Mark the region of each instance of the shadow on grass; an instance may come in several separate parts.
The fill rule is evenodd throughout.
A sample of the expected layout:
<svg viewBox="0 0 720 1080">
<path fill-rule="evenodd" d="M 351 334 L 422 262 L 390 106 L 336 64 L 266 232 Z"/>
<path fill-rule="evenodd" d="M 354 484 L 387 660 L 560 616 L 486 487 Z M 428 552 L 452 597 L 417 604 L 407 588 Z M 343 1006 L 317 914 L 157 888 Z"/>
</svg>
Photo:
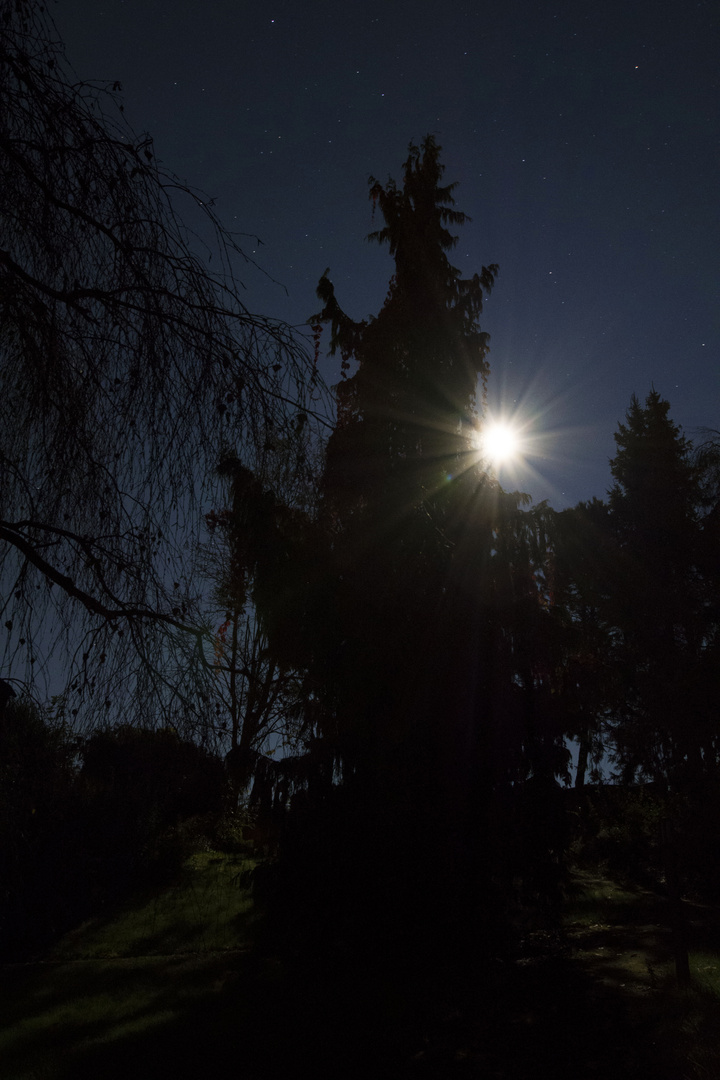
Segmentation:
<svg viewBox="0 0 720 1080">
<path fill-rule="evenodd" d="M 713 1080 L 720 1075 L 720 919 L 717 907 L 683 902 L 690 956 L 691 986 L 678 988 L 675 970 L 670 904 L 667 898 L 641 888 L 621 887 L 599 875 L 576 874 L 575 889 L 566 908 L 566 928 L 576 965 L 602 987 L 618 991 L 623 1000 L 626 1022 L 647 1048 L 646 1061 L 657 1062 L 657 1075 L 690 1080 Z M 638 1076 L 653 1075 L 645 1070 L 638 1071 Z"/>
<path fill-rule="evenodd" d="M 330 987 L 314 973 L 303 978 L 297 971 L 291 974 L 279 962 L 240 952 L 206 957 L 74 962 L 14 969 L 3 993 L 2 1010 L 9 1028 L 1 1042 L 0 1073 L 5 1080 L 38 1077 L 55 1080 L 79 1077 L 129 1078 L 186 1077 L 280 1077 L 306 1070 L 315 1076 L 359 1076 L 385 1040 L 376 1011 L 381 989 L 366 986 L 361 994 L 358 982 Z"/>
<path fill-rule="evenodd" d="M 665 944 L 657 925 L 644 919 L 659 912 L 663 902 L 598 881 L 595 895 L 576 894 L 568 909 L 581 935 L 571 954 L 552 934 L 540 934 L 512 959 L 487 958 L 460 969 L 438 959 L 431 965 L 420 946 L 414 955 L 384 957 L 371 942 L 358 960 L 336 963 L 332 975 L 306 961 L 286 963 L 247 949 L 193 955 L 80 960 L 5 968 L 0 1007 L 6 1026 L 0 1038 L 0 1075 L 5 1080 L 64 1080 L 102 1077 L 107 1080 L 211 1077 L 215 1080 L 274 1080 L 304 1073 L 320 1078 L 476 1078 L 480 1080 L 606 1080 L 703 1080 L 720 1075 L 718 998 L 712 986 L 679 994 L 670 987 L 665 974 Z M 714 970 L 716 957 L 708 952 L 702 960 L 709 973 Z"/>
<path fill-rule="evenodd" d="M 602 984 L 564 957 L 536 956 L 526 962 L 488 962 L 461 980 L 452 970 L 425 970 L 419 957 L 409 970 L 384 969 L 381 957 L 370 957 L 364 967 L 337 973 L 331 983 L 315 971 L 291 970 L 278 962 L 251 954 L 229 953 L 223 956 L 149 960 L 84 961 L 15 972 L 15 985 L 5 989 L 16 1005 L 3 1004 L 13 1037 L 4 1040 L 0 1071 L 5 1080 L 65 1080 L 87 1078 L 150 1080 L 166 1076 L 274 1080 L 306 1072 L 315 1077 L 471 1077 L 516 1080 L 593 1077 L 675 1079 L 682 1075 L 663 1049 L 643 1042 L 650 1029 L 628 1013 L 626 997 L 617 986 Z"/>
</svg>

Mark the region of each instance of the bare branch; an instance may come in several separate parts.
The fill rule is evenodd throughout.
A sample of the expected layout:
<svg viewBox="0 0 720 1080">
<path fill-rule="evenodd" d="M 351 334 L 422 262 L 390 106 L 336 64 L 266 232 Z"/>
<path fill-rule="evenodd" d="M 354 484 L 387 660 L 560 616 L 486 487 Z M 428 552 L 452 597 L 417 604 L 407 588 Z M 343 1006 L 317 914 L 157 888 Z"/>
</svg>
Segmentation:
<svg viewBox="0 0 720 1080">
<path fill-rule="evenodd" d="M 85 693 L 83 708 L 89 714 L 93 696 L 120 710 L 130 690 L 152 710 L 153 680 L 165 706 L 175 693 L 202 713 L 208 669 L 199 642 L 203 635 L 202 600 L 196 561 L 206 511 L 217 504 L 215 467 L 225 447 L 232 446 L 248 467 L 261 472 L 276 440 L 291 441 L 298 417 L 319 435 L 328 400 L 304 339 L 291 326 L 251 313 L 235 267 L 254 264 L 215 216 L 210 200 L 159 167 L 149 137 L 136 135 L 126 123 L 112 93 L 96 86 L 73 84 L 54 28 L 37 0 L 20 4 L 3 6 L 0 40 L 0 507 L 0 592 L 7 597 L 3 673 L 37 684 L 42 673 L 46 692 Z M 189 198 L 193 228 L 183 225 L 177 205 L 181 196 Z M 214 274 L 198 253 L 201 243 L 213 256 Z M 93 627 L 92 648 L 77 648 Z M 179 642 L 187 634 L 193 648 L 188 656 Z"/>
</svg>

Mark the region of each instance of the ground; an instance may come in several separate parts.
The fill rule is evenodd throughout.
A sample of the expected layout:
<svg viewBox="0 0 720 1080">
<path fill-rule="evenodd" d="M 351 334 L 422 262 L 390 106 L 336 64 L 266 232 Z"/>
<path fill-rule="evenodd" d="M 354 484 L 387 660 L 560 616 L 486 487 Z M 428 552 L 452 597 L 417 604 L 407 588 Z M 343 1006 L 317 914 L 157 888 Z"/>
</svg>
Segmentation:
<svg viewBox="0 0 720 1080">
<path fill-rule="evenodd" d="M 667 901 L 663 896 L 644 889 L 625 889 L 599 874 L 576 872 L 572 877 L 560 932 L 539 929 L 531 922 L 514 958 L 497 966 L 492 974 L 493 989 L 446 1020 L 446 1031 L 430 1038 L 425 1049 L 416 1057 L 418 1075 L 503 1080 L 537 1080 L 548 1077 L 582 1080 L 716 1080 L 720 1075 L 720 981 L 719 910 L 685 901 L 693 987 L 683 990 L 677 984 Z"/>
<path fill-rule="evenodd" d="M 424 968 L 422 954 L 414 958 L 411 978 L 377 958 L 362 973 L 337 970 L 331 978 L 250 947 L 247 897 L 238 885 L 242 868 L 230 858 L 208 856 L 168 895 L 129 909 L 115 920 L 97 920 L 64 940 L 42 963 L 5 966 L 0 1001 L 5 1026 L 0 1035 L 0 1075 L 6 1080 L 58 1080 L 94 1077 L 151 1080 L 166 1076 L 268 1080 L 303 1073 L 316 1077 L 471 1078 L 475 1080 L 542 1080 L 546 1077 L 591 1080 L 716 1080 L 720 1075 L 720 923 L 717 910 L 685 903 L 690 929 L 692 990 L 676 990 L 665 899 L 646 890 L 624 889 L 599 874 L 575 873 L 561 926 L 550 929 L 528 913 L 518 912 L 516 950 L 489 960 L 463 979 Z"/>
</svg>

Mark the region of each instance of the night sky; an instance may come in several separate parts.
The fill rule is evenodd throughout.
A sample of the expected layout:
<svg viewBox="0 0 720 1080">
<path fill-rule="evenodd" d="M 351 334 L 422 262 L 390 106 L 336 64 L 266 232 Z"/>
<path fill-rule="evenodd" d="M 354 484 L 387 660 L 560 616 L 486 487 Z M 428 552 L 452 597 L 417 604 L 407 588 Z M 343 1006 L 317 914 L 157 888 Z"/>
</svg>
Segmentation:
<svg viewBox="0 0 720 1080">
<path fill-rule="evenodd" d="M 502 473 L 500 479 L 560 508 L 607 492 L 613 436 L 634 392 L 643 400 L 652 385 L 671 402 L 671 415 L 691 439 L 704 427 L 720 428 L 720 273 L 720 8 L 715 0 L 545 3 L 507 0 L 501 5 L 426 0 L 373 2 L 194 0 L 59 0 L 49 6 L 78 78 L 122 82 L 126 116 L 134 129 L 152 133 L 157 155 L 168 168 L 216 198 L 216 210 L 226 226 L 262 238 L 244 245 L 283 288 L 246 266 L 239 267 L 249 310 L 301 324 L 317 311 L 316 282 L 327 266 L 340 302 L 356 319 L 379 310 L 392 268 L 386 252 L 363 239 L 373 227 L 367 177 L 400 179 L 408 144 L 432 132 L 442 146 L 447 181 L 459 181 L 456 206 L 474 219 L 462 231 L 454 262 L 468 275 L 494 261 L 501 271 L 481 324 L 491 337 L 489 401 L 493 414 L 513 415 L 525 425 L 532 454 L 521 473 Z M 339 374 L 334 363 L 324 369 L 331 383 Z"/>
</svg>

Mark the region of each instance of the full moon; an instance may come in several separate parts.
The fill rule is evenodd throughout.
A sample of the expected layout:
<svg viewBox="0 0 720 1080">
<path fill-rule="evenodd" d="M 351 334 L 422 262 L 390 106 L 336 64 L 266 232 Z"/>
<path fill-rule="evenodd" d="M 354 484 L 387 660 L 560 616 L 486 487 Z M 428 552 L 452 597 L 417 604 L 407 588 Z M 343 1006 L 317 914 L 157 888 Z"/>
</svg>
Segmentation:
<svg viewBox="0 0 720 1080">
<path fill-rule="evenodd" d="M 508 424 L 502 423 L 491 423 L 480 435 L 480 448 L 486 458 L 497 464 L 509 463 L 518 456 L 520 449 L 519 439 L 516 430 Z"/>
</svg>

